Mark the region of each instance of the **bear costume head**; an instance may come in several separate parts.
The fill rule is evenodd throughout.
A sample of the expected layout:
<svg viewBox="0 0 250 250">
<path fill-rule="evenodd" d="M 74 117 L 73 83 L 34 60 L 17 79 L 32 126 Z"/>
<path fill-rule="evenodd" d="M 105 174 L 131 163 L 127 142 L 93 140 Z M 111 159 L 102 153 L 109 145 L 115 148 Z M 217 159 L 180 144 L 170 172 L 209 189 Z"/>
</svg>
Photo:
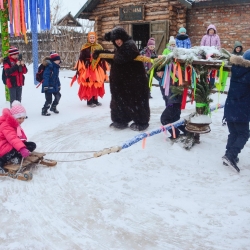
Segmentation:
<svg viewBox="0 0 250 250">
<path fill-rule="evenodd" d="M 127 34 L 127 33 L 124 28 L 118 26 L 118 27 L 113 28 L 112 30 L 104 35 L 104 40 L 106 41 L 110 41 L 115 45 L 113 46 L 118 47 L 115 42 L 115 40 L 120 39 L 124 42 L 125 42 L 130 39 L 132 38 Z"/>
</svg>

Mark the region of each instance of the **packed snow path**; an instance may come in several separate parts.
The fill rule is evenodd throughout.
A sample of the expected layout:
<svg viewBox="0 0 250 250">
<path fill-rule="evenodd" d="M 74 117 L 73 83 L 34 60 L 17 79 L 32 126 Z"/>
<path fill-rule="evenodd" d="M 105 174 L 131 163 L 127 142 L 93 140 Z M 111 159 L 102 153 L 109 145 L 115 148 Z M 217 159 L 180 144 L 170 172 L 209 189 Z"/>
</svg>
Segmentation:
<svg viewBox="0 0 250 250">
<path fill-rule="evenodd" d="M 40 167 L 34 171 L 33 181 L 25 182 L 4 178 L 0 178 L 0 249 L 56 249 L 121 250 L 212 249 L 248 249 L 250 242 L 250 210 L 249 206 L 250 190 L 250 168 L 249 161 L 250 143 L 248 142 L 240 156 L 240 174 L 228 167 L 223 166 L 221 158 L 224 153 L 227 137 L 227 127 L 221 125 L 223 109 L 213 113 L 212 118 L 211 133 L 201 136 L 201 144 L 196 146 L 190 151 L 186 151 L 178 144 L 172 144 L 163 133 L 147 139 L 145 150 L 140 142 L 120 152 L 84 161 L 73 161 L 80 159 L 91 157 L 92 153 L 84 154 L 47 154 L 48 158 L 63 161 L 73 160 L 70 162 L 59 162 L 55 168 Z M 23 126 L 29 138 L 37 143 L 38 151 L 54 152 L 83 151 L 95 151 L 121 144 L 137 134 L 129 129 L 121 131 L 110 129 L 109 88 L 107 83 L 102 107 L 91 109 L 77 99 L 77 84 L 69 89 L 69 79 L 63 78 L 73 74 L 68 71 L 62 71 L 62 100 L 58 107 L 60 114 L 42 118 L 40 111 L 44 101 L 44 96 L 30 84 L 24 89 L 23 104 L 27 107 L 28 117 Z M 150 102 L 151 116 L 149 131 L 161 126 L 159 118 L 165 107 L 159 89 L 154 87 L 152 92 L 153 98 Z M 194 107 L 189 104 L 183 115 L 191 113 Z M 6 103 L 1 99 L 1 109 Z M 221 95 L 220 99 L 223 104 L 225 97 Z M 217 101 L 217 94 L 213 97 Z M 3 97 L 3 88 L 0 93 Z"/>
</svg>

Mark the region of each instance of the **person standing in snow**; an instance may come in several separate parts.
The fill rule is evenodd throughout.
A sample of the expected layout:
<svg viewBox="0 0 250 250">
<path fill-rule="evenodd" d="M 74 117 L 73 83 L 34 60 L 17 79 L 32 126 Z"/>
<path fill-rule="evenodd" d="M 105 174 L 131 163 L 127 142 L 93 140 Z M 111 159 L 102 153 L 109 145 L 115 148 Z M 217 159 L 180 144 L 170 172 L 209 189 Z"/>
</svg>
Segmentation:
<svg viewBox="0 0 250 250">
<path fill-rule="evenodd" d="M 61 85 L 59 77 L 59 72 L 61 60 L 59 55 L 55 52 L 51 52 L 50 57 L 44 58 L 43 63 L 45 67 L 43 74 L 42 91 L 45 95 L 45 103 L 42 109 L 42 113 L 40 113 L 44 116 L 49 116 L 52 114 L 48 113 L 48 109 L 53 112 L 57 114 L 60 112 L 57 110 L 57 106 L 61 97 L 60 88 L 61 90 Z M 53 103 L 52 100 L 52 94 L 54 97 Z"/>
<path fill-rule="evenodd" d="M 234 45 L 234 48 L 232 54 L 236 55 L 241 56 L 245 53 L 243 53 L 243 48 L 241 43 L 238 41 L 236 41 Z"/>
<path fill-rule="evenodd" d="M 179 48 L 184 48 L 188 49 L 191 48 L 191 43 L 190 39 L 186 33 L 186 29 L 183 27 L 182 26 L 179 30 L 179 32 L 176 37 L 176 47 Z"/>
<path fill-rule="evenodd" d="M 140 55 L 139 51 L 135 43 L 132 39 L 122 27 L 116 27 L 104 35 L 104 40 L 112 42 L 115 48 L 115 52 L 105 51 L 95 51 L 93 57 L 94 58 L 98 58 L 99 53 L 110 53 L 114 54 L 114 58 L 110 60 L 105 59 L 111 63 L 110 78 L 111 104 L 110 102 L 112 124 L 109 126 L 119 129 L 123 129 L 127 128 L 130 121 L 134 122 L 130 125 L 130 129 L 137 131 L 141 131 L 147 129 L 149 125 L 150 114 L 149 101 L 149 90 L 148 83 L 143 63 L 139 61 L 133 60 Z"/>
<path fill-rule="evenodd" d="M 7 162 L 11 162 L 13 164 L 20 164 L 22 157 L 25 158 L 29 156 L 31 152 L 35 150 L 36 146 L 35 142 L 27 142 L 27 138 L 22 128 L 21 129 L 21 125 L 26 118 L 26 111 L 19 101 L 14 101 L 12 104 L 12 108 L 8 109 L 7 108 L 3 109 L 2 114 L 0 118 L 0 173 L 5 173 L 4 166 Z"/>
<path fill-rule="evenodd" d="M 77 63 L 77 68 L 78 82 L 80 86 L 78 93 L 80 100 L 87 100 L 87 106 L 92 108 L 103 105 L 98 101 L 98 97 L 103 97 L 105 93 L 104 85 L 104 81 L 108 79 L 106 72 L 110 69 L 103 59 L 94 60 L 92 56 L 95 50 L 103 50 L 102 46 L 96 42 L 96 32 L 88 32 L 88 41 L 82 46 L 78 62 Z"/>
<path fill-rule="evenodd" d="M 14 100 L 19 100 L 17 101 L 21 102 L 22 96 L 22 87 L 24 84 L 25 77 L 24 76 L 27 72 L 28 71 L 26 65 L 25 65 L 23 60 L 18 60 L 19 54 L 19 50 L 15 47 L 10 47 L 8 53 L 9 51 L 9 56 L 3 59 L 3 68 L 2 79 L 5 85 L 9 88 L 10 96 L 10 106 Z"/>
<path fill-rule="evenodd" d="M 143 50 L 141 50 L 140 54 L 142 55 L 150 58 L 153 59 L 157 58 L 157 54 L 155 50 L 155 39 L 152 37 L 148 40 L 147 45 Z M 152 67 L 152 63 L 146 62 L 144 62 L 144 67 L 149 81 L 150 76 L 147 74 L 148 70 Z M 151 93 L 149 94 L 149 98 L 152 98 Z"/>
<path fill-rule="evenodd" d="M 215 25 L 211 24 L 210 24 L 207 29 L 207 34 L 203 36 L 202 40 L 200 45 L 203 46 L 214 46 L 218 49 L 220 49 L 221 45 L 220 39 L 217 33 L 217 31 Z M 211 70 L 208 76 L 209 80 L 209 85 L 210 89 L 214 88 L 215 80 L 215 78 L 216 70 Z"/>
<path fill-rule="evenodd" d="M 239 173 L 240 171 L 237 165 L 239 160 L 238 156 L 248 140 L 249 136 L 250 107 L 250 50 L 247 50 L 243 55 L 243 57 L 235 56 L 236 55 L 231 56 L 230 61 L 232 64 L 230 85 L 227 97 L 225 104 L 224 113 L 224 118 L 227 124 L 229 132 L 226 148 L 225 154 L 222 158 L 224 164 L 234 167 Z"/>
</svg>

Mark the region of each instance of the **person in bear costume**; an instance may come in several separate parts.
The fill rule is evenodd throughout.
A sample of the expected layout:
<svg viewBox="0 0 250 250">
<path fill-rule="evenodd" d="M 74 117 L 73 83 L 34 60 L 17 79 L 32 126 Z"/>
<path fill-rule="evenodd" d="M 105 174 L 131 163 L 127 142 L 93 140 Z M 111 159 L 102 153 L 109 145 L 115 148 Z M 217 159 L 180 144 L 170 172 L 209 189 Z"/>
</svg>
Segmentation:
<svg viewBox="0 0 250 250">
<path fill-rule="evenodd" d="M 149 101 L 149 92 L 148 83 L 144 67 L 143 62 L 135 61 L 134 60 L 140 53 L 135 43 L 123 28 L 117 27 L 105 34 L 104 39 L 107 41 L 111 41 L 115 47 L 114 55 L 114 59 L 105 59 L 111 64 L 110 79 L 111 103 L 110 102 L 112 124 L 109 126 L 119 129 L 127 128 L 129 122 L 134 121 L 130 126 L 131 130 L 140 131 L 147 129 L 149 125 L 150 114 Z M 97 58 L 100 53 L 111 53 L 110 51 L 96 50 L 93 55 L 93 58 Z"/>
</svg>

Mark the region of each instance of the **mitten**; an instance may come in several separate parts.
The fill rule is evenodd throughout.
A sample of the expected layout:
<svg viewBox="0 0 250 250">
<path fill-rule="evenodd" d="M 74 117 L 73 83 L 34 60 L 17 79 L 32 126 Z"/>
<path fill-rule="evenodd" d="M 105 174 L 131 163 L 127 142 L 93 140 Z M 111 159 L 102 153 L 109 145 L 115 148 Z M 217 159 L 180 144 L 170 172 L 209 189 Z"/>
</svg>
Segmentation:
<svg viewBox="0 0 250 250">
<path fill-rule="evenodd" d="M 104 50 L 95 50 L 92 56 L 94 60 L 95 58 L 95 60 L 100 56 L 98 55 L 104 52 Z"/>
<path fill-rule="evenodd" d="M 28 149 L 24 147 L 25 148 L 21 148 L 20 151 L 20 153 L 24 159 L 25 158 L 28 157 L 30 155 L 30 151 Z"/>
</svg>

